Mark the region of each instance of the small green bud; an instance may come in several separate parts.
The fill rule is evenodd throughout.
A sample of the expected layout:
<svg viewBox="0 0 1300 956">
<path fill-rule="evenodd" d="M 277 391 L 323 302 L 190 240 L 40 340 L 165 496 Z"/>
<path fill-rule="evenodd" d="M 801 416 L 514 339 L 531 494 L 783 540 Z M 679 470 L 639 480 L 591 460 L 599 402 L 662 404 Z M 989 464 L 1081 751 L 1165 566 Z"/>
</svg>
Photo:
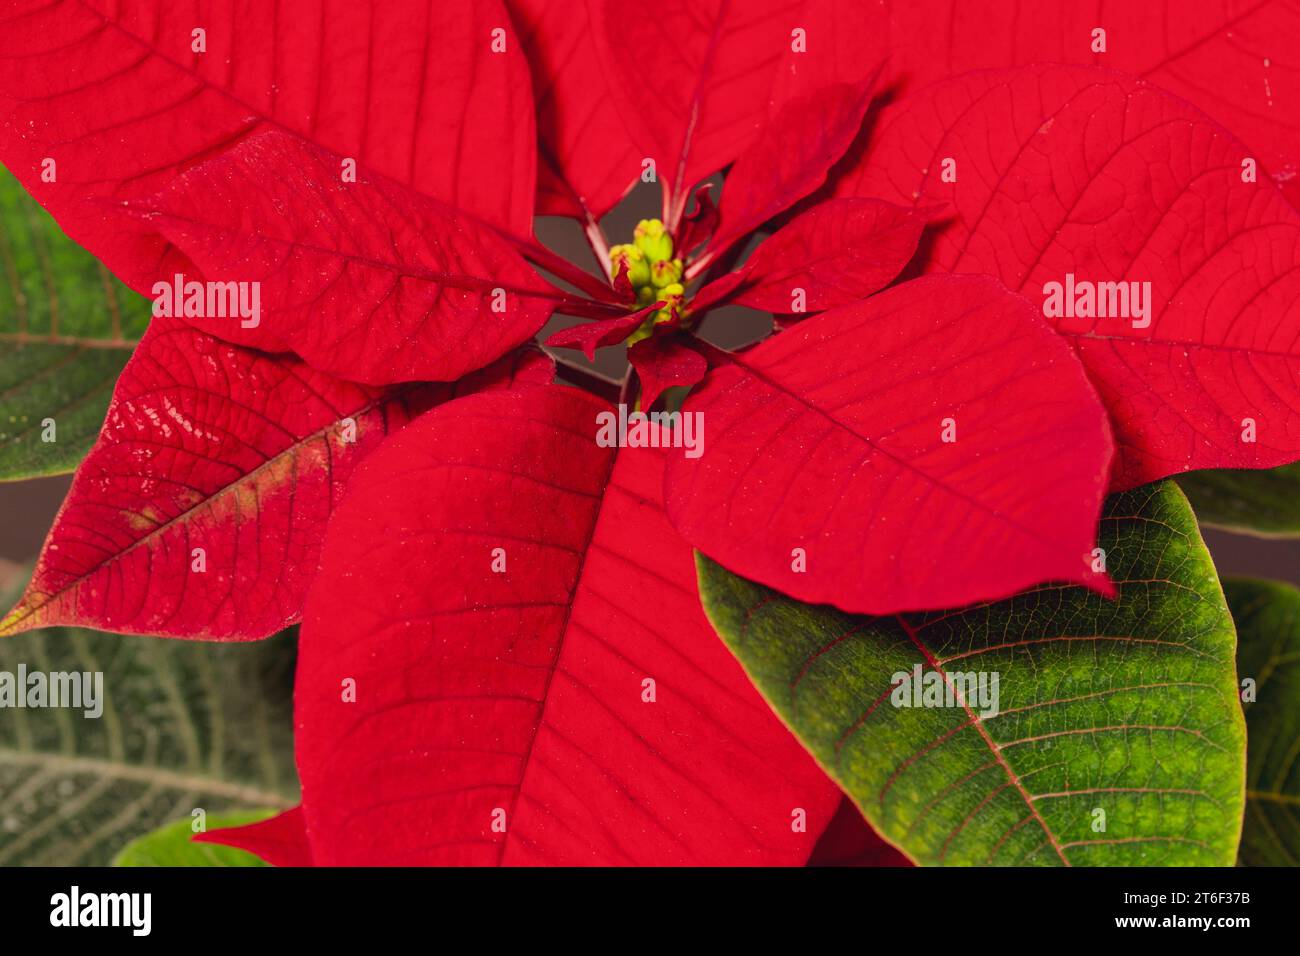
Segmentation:
<svg viewBox="0 0 1300 956">
<path fill-rule="evenodd" d="M 672 238 L 667 232 L 661 220 L 653 219 L 640 221 L 634 231 L 634 243 L 650 262 L 673 259 L 673 249 Z"/>
<path fill-rule="evenodd" d="M 625 341 L 626 346 L 630 348 L 637 343 L 652 336 L 652 327 L 655 323 L 651 320 L 648 320 L 636 329 Z"/>
<path fill-rule="evenodd" d="M 674 309 L 681 310 L 685 290 L 681 283 L 671 283 L 658 291 L 656 300 L 664 301 L 665 306 L 653 312 L 647 325 L 652 326 L 671 322 L 674 318 Z"/>
<path fill-rule="evenodd" d="M 612 275 L 617 276 L 620 266 L 626 264 L 628 278 L 632 286 L 638 289 L 649 284 L 651 280 L 651 272 L 649 263 L 641 249 L 631 243 L 612 246 L 609 251 Z"/>
<path fill-rule="evenodd" d="M 657 288 L 661 289 L 676 283 L 680 283 L 683 273 L 683 263 L 681 259 L 655 261 L 651 267 L 651 283 Z"/>
</svg>

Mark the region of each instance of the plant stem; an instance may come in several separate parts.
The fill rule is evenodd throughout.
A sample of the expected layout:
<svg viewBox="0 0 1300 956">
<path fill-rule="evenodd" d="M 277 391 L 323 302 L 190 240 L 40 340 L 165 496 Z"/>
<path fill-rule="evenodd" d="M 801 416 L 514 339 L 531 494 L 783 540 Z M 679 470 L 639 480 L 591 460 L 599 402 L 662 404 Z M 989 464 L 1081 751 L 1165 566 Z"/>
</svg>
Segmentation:
<svg viewBox="0 0 1300 956">
<path fill-rule="evenodd" d="M 608 241 L 599 223 L 588 213 L 584 229 L 584 233 L 591 249 L 596 258 L 598 265 L 606 275 L 609 275 L 610 262 Z"/>
</svg>

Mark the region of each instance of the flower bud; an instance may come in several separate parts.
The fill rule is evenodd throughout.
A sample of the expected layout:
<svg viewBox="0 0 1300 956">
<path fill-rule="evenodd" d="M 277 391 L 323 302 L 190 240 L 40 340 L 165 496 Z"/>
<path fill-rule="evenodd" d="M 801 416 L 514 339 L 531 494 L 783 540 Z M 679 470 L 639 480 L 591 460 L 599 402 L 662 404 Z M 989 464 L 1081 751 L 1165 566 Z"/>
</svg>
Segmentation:
<svg viewBox="0 0 1300 956">
<path fill-rule="evenodd" d="M 681 259 L 674 259 L 670 260 L 656 260 L 651 267 L 650 281 L 657 288 L 661 289 L 680 282 L 683 274 L 683 263 Z"/>
<path fill-rule="evenodd" d="M 663 223 L 659 219 L 641 220 L 634 230 L 634 243 L 650 262 L 673 259 L 673 247 L 672 238 L 667 232 Z"/>
<path fill-rule="evenodd" d="M 641 249 L 634 245 L 628 244 L 612 246 L 609 251 L 611 266 L 611 274 L 617 276 L 620 266 L 626 266 L 628 280 L 634 288 L 640 288 L 649 284 L 651 280 L 651 274 L 650 265 Z"/>
</svg>

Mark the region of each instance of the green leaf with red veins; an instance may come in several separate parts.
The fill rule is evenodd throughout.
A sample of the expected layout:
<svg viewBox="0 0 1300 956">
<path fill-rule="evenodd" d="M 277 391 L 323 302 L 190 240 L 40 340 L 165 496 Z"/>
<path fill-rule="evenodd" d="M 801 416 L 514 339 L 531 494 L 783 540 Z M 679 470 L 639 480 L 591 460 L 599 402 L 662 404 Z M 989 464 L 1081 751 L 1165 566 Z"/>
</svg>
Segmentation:
<svg viewBox="0 0 1300 956">
<path fill-rule="evenodd" d="M 1220 469 L 1191 472 L 1176 479 L 1191 502 L 1201 524 L 1264 537 L 1292 538 L 1300 536 L 1300 462 L 1271 469 Z"/>
<path fill-rule="evenodd" d="M 1084 866 L 1232 865 L 1236 858 L 1245 784 L 1245 727 L 1235 679 L 1233 622 L 1187 501 L 1170 481 L 1112 497 L 1101 524 L 1099 544 L 1120 593 L 1115 601 L 1077 587 L 1042 586 L 1001 601 L 927 614 L 864 617 L 806 604 L 732 574 L 700 555 L 700 595 L 710 619 L 767 699 L 884 837 L 923 865 Z"/>
<path fill-rule="evenodd" d="M 121 284 L 94 257 L 71 241 L 7 171 L 0 171 L 0 481 L 72 472 L 95 441 L 116 379 L 149 321 L 150 302 Z"/>
</svg>

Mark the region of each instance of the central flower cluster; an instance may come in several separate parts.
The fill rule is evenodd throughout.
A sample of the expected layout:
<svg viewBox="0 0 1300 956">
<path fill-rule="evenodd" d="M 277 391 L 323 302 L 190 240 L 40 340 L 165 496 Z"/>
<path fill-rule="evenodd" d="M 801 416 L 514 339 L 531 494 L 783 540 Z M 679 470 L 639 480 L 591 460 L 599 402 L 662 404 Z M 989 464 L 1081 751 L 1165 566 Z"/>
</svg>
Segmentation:
<svg viewBox="0 0 1300 956">
<path fill-rule="evenodd" d="M 655 326 L 675 321 L 680 317 L 685 290 L 682 282 L 684 267 L 682 258 L 674 257 L 673 239 L 660 219 L 641 220 L 634 229 L 634 243 L 613 246 L 609 251 L 612 276 L 624 271 L 636 294 L 638 307 L 645 308 L 662 301 L 664 305 L 650 314 L 643 325 L 626 340 L 629 346 L 653 334 Z"/>
</svg>

